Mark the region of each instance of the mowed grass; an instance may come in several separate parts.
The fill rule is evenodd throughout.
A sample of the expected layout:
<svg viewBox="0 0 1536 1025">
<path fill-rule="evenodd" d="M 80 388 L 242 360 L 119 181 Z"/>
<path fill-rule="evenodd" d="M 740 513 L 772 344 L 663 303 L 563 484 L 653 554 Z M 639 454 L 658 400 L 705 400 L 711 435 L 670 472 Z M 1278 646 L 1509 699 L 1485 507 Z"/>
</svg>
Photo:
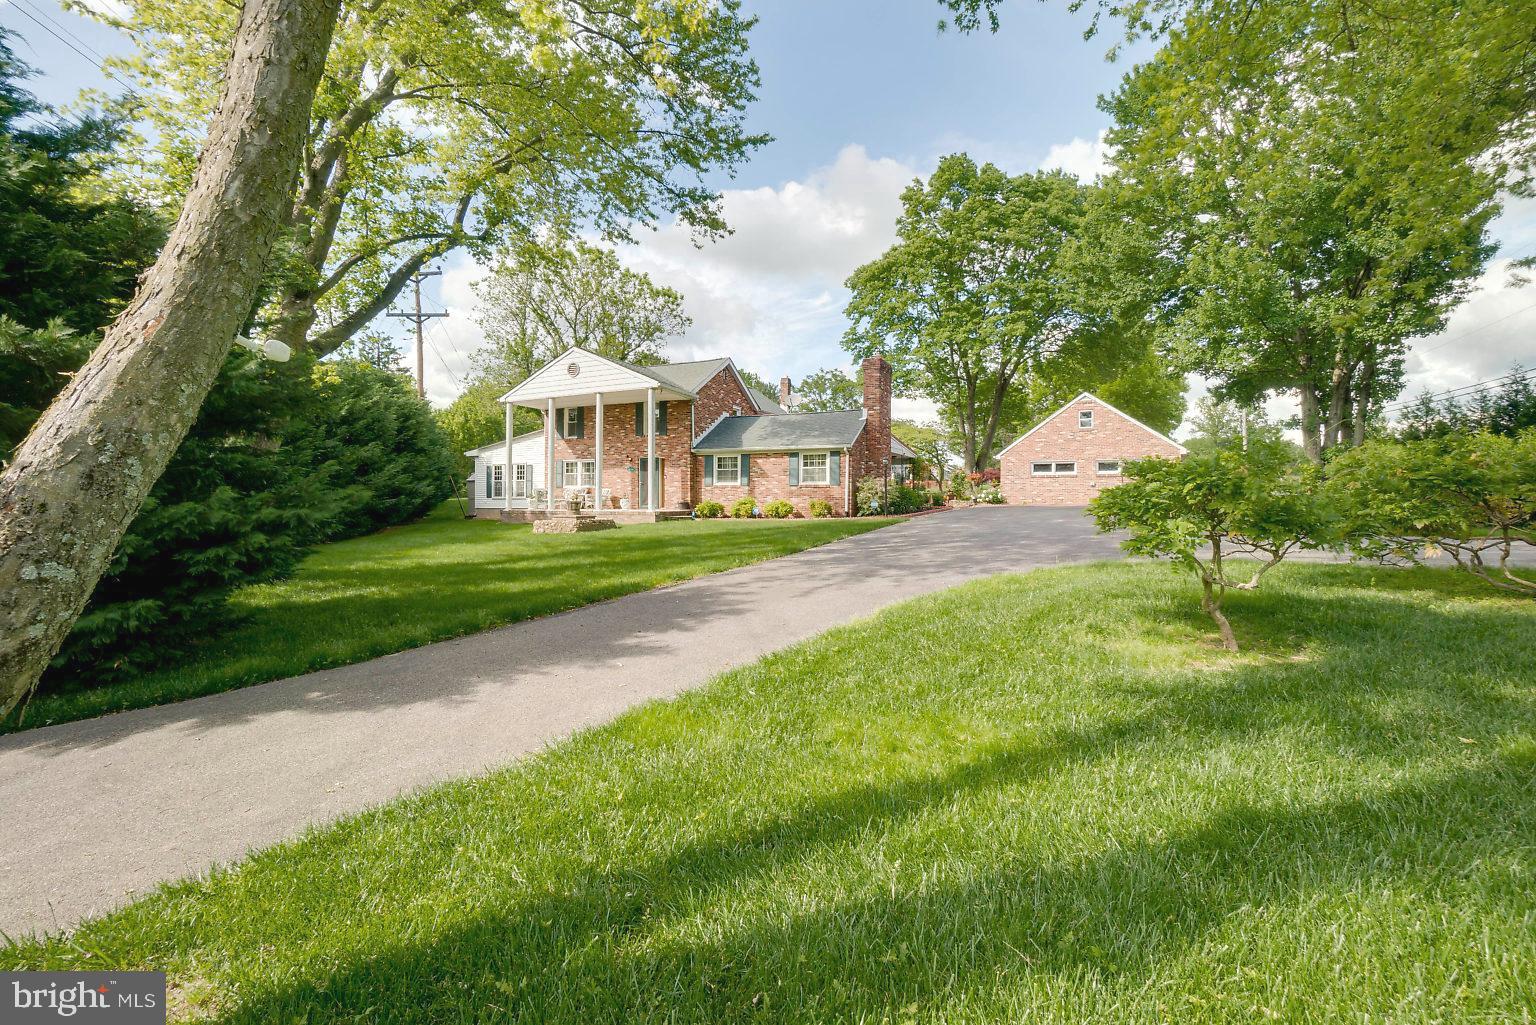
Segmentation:
<svg viewBox="0 0 1536 1025">
<path fill-rule="evenodd" d="M 497 774 L 440 787 L 262 853 L 207 880 L 170 887 L 65 938 L 0 951 L 2 968 L 168 970 L 180 1015 L 233 1022 L 877 1023 L 1529 1022 L 1536 1011 L 1536 605 L 1499 597 L 1448 571 L 1399 572 L 1312 565 L 1277 570 L 1262 593 L 1232 597 L 1230 614 L 1249 650 L 1234 657 L 1215 647 L 1190 581 L 1160 566 L 1120 564 L 994 578 L 898 607 L 733 672 L 678 700 L 650 705 Z"/>
<path fill-rule="evenodd" d="M 465 519 L 456 503 L 446 503 L 422 521 L 317 548 L 288 580 L 242 589 L 230 601 L 230 615 L 238 622 L 164 668 L 121 682 L 52 679 L 20 717 L 20 729 L 70 721 L 121 710 L 156 705 L 351 663 L 458 636 L 800 551 L 889 524 L 889 519 L 672 521 L 577 535 L 532 535 L 531 526 Z M 18 729 L 17 716 L 0 723 L 0 734 Z"/>
</svg>

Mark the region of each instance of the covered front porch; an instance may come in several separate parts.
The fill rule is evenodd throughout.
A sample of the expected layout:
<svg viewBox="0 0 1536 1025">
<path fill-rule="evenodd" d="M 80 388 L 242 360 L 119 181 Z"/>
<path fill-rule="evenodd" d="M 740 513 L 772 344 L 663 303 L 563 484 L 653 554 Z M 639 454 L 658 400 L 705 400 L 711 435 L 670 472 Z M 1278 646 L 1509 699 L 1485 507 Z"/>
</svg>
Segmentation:
<svg viewBox="0 0 1536 1025">
<path fill-rule="evenodd" d="M 632 522 L 651 522 L 667 513 L 686 515 L 689 503 L 687 455 L 691 436 L 691 405 L 695 395 L 648 376 L 643 370 L 581 350 L 571 350 L 502 396 L 509 440 L 516 407 L 538 410 L 544 423 L 543 443 L 544 487 L 531 487 L 523 503 L 507 502 L 506 518 L 522 522 L 572 511 Z M 658 451 L 658 434 L 662 435 L 666 451 Z M 675 429 L 669 434 L 668 419 Z M 508 465 L 512 465 L 509 442 Z"/>
</svg>

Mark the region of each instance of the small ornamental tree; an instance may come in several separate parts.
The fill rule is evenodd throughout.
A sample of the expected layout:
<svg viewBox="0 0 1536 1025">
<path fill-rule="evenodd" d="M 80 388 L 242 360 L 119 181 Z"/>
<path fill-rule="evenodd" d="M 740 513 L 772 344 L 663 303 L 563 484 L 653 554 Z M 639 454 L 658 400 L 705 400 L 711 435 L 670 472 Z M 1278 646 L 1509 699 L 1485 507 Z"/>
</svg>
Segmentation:
<svg viewBox="0 0 1536 1025">
<path fill-rule="evenodd" d="M 1451 555 L 1458 567 L 1501 589 L 1536 598 L 1536 571 L 1515 572 L 1509 561 L 1516 551 L 1536 549 L 1536 428 L 1511 437 L 1485 433 L 1448 435 L 1404 442 L 1374 441 L 1340 455 L 1330 463 L 1329 487 L 1344 514 L 1352 546 L 1360 555 L 1417 564 L 1423 556 L 1441 549 Z"/>
<path fill-rule="evenodd" d="M 1124 469 L 1126 483 L 1102 492 L 1089 506 L 1100 531 L 1125 530 L 1131 534 L 1121 545 L 1129 554 L 1169 560 L 1192 571 L 1202 583 L 1202 608 L 1217 623 L 1226 650 L 1239 650 L 1233 630 L 1222 608 L 1227 590 L 1254 590 L 1268 571 L 1297 550 L 1324 547 L 1335 539 L 1335 520 L 1323 500 L 1320 475 L 1311 467 L 1300 467 L 1282 448 L 1256 445 L 1247 452 L 1222 450 L 1177 461 L 1155 458 L 1128 462 Z"/>
</svg>

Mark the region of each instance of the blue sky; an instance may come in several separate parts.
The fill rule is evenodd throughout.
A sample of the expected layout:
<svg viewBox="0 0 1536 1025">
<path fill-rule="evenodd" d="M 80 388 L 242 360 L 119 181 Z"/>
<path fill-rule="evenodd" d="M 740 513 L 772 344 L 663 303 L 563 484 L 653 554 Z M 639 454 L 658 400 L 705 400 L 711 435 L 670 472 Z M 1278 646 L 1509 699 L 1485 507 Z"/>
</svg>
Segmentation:
<svg viewBox="0 0 1536 1025">
<path fill-rule="evenodd" d="M 695 326 L 669 349 L 678 360 L 726 354 L 770 379 L 847 363 L 838 341 L 845 325 L 843 279 L 891 243 L 900 190 L 946 153 L 963 150 L 1017 172 L 1050 165 L 1091 177 L 1103 156 L 1097 140 L 1108 121 L 1097 108 L 1097 96 L 1114 88 L 1137 51 L 1110 65 L 1103 58 L 1107 39 L 1083 40 L 1086 19 L 1057 4 L 1016 3 L 999 35 L 938 33 L 941 11 L 935 0 L 751 0 L 746 7 L 761 19 L 750 40 L 764 80 L 750 125 L 775 137 L 733 179 L 717 176 L 734 236 L 699 250 L 675 228 L 643 233 L 623 254 L 628 263 L 684 293 Z M 1440 338 L 1422 340 L 1408 362 L 1412 387 L 1441 389 L 1496 377 L 1516 361 L 1536 366 L 1536 288 L 1514 289 L 1501 259 Z M 93 62 L 50 36 L 25 14 L 51 19 L 100 55 L 124 49 L 112 30 L 61 11 L 53 0 L 0 0 L 0 23 L 25 36 L 18 53 L 41 71 L 31 88 L 48 101 L 69 102 L 81 87 L 105 84 Z M 452 313 L 429 330 L 428 379 L 433 400 L 447 402 L 458 389 L 471 351 L 481 343 L 471 284 L 481 273 L 468 259 L 456 255 L 429 287 L 430 298 Z M 1536 253 L 1536 202 L 1513 203 L 1495 228 L 1508 256 Z M 923 417 L 926 404 L 904 403 L 897 413 Z"/>
</svg>

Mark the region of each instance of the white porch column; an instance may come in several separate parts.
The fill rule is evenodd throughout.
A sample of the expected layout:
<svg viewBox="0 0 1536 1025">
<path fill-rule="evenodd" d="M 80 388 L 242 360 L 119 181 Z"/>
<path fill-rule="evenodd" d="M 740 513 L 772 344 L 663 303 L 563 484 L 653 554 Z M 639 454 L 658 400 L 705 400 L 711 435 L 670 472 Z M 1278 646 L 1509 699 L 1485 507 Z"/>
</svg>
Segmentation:
<svg viewBox="0 0 1536 1025">
<path fill-rule="evenodd" d="M 512 442 L 514 430 L 514 405 L 508 401 L 505 405 L 505 446 L 504 469 L 504 497 L 503 501 L 504 509 L 510 509 L 512 501 L 512 482 L 514 474 L 512 460 Z"/>
<path fill-rule="evenodd" d="M 555 474 L 554 447 L 555 425 L 555 407 L 554 398 L 550 397 L 547 402 L 547 412 L 545 429 L 546 439 L 546 493 L 547 511 L 553 514 L 555 507 Z"/>
<path fill-rule="evenodd" d="M 656 497 L 658 490 L 655 453 L 656 421 L 656 388 L 647 388 L 645 405 L 646 415 L 647 457 L 646 472 L 647 485 L 645 498 L 647 511 L 654 511 L 656 507 Z"/>
<path fill-rule="evenodd" d="M 604 425 L 604 402 L 602 393 L 598 391 L 595 395 L 595 466 L 593 491 L 594 505 L 597 509 L 602 509 L 603 457 Z"/>
</svg>

